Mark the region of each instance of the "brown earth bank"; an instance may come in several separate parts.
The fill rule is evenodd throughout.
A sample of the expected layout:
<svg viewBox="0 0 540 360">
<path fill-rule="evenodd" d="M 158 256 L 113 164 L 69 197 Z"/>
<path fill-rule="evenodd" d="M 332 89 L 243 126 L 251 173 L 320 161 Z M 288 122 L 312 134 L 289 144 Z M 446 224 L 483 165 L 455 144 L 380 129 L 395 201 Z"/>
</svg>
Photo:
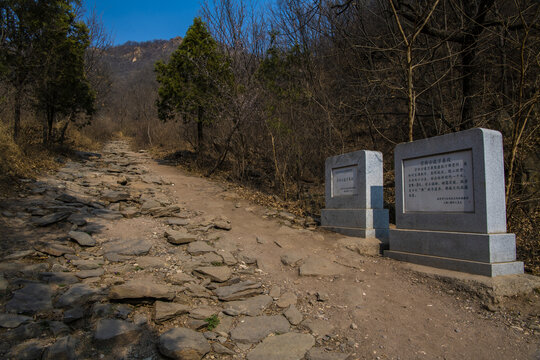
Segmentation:
<svg viewBox="0 0 540 360">
<path fill-rule="evenodd" d="M 248 201 L 233 190 L 234 186 L 187 174 L 174 167 L 160 164 L 143 152 L 132 152 L 124 141 L 110 142 L 99 156 L 81 156 L 81 161 L 70 161 L 54 175 L 27 182 L 26 190 L 0 202 L 0 357 L 8 359 L 89 359 L 364 359 L 540 359 L 540 304 L 538 292 L 508 298 L 494 297 L 458 282 L 427 275 L 408 265 L 375 255 L 365 255 L 372 248 L 361 241 L 318 229 L 311 221 Z"/>
</svg>

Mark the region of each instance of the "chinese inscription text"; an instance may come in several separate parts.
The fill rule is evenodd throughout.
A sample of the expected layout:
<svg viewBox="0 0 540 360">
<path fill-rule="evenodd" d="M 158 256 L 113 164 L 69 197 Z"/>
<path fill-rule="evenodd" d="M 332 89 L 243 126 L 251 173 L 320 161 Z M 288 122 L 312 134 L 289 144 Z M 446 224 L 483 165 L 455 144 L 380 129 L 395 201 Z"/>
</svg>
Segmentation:
<svg viewBox="0 0 540 360">
<path fill-rule="evenodd" d="M 403 161 L 404 210 L 411 212 L 474 212 L 474 189 L 472 165 L 472 150 L 468 150 L 413 159 Z"/>
</svg>

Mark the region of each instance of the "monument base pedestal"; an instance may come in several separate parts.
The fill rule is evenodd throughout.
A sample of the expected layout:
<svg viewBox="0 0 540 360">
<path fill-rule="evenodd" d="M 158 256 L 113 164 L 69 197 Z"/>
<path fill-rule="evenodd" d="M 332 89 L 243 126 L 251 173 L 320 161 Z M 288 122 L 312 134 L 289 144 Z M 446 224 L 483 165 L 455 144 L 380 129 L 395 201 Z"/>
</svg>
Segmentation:
<svg viewBox="0 0 540 360">
<path fill-rule="evenodd" d="M 385 252 L 385 256 L 398 260 L 405 261 L 417 264 L 493 277 L 502 275 L 521 274 L 525 271 L 523 263 L 516 261 L 515 244 L 515 235 L 506 233 L 496 234 L 464 233 L 456 232 L 391 229 L 389 235 L 390 250 Z"/>
<path fill-rule="evenodd" d="M 322 227 L 328 230 L 343 234 L 349 236 L 367 238 L 378 238 L 384 243 L 388 243 L 389 214 L 387 209 L 321 209 L 321 223 Z"/>
</svg>

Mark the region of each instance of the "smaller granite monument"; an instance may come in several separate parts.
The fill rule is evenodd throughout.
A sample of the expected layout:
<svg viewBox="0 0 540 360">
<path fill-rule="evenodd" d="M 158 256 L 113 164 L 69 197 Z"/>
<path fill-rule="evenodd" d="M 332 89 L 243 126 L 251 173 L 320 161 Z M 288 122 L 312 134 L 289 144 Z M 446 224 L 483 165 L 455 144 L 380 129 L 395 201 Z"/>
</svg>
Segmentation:
<svg viewBox="0 0 540 360">
<path fill-rule="evenodd" d="M 478 128 L 456 133 L 400 144 L 395 148 L 396 222 L 396 229 L 390 230 L 389 239 L 390 250 L 384 253 L 391 258 L 430 266 L 493 277 L 502 275 L 523 273 L 523 263 L 516 261 L 515 235 L 506 232 L 505 186 L 502 135 L 496 131 Z"/>
<path fill-rule="evenodd" d="M 362 150 L 327 158 L 325 165 L 325 194 L 326 208 L 321 211 L 321 224 L 326 229 L 350 236 L 367 238 L 374 237 L 380 239 L 383 243 L 387 242 L 389 223 L 389 217 L 388 210 L 383 208 L 383 160 L 381 152 Z"/>
</svg>

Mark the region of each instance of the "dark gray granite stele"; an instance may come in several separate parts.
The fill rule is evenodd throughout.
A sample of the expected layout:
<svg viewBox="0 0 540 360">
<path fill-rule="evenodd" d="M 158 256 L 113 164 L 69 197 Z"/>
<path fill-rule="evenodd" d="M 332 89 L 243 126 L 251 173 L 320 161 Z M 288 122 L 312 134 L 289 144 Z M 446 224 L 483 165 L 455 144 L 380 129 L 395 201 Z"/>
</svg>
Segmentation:
<svg viewBox="0 0 540 360">
<path fill-rule="evenodd" d="M 346 235 L 364 238 L 378 238 L 385 245 L 388 241 L 389 217 L 388 210 L 383 208 L 383 157 L 381 152 L 362 150 L 327 158 L 325 164 L 325 209 L 321 209 L 321 225 L 326 229 Z"/>
<path fill-rule="evenodd" d="M 523 273 L 523 263 L 516 261 L 515 235 L 506 232 L 505 187 L 502 136 L 498 131 L 477 128 L 464 131 L 397 145 L 395 152 L 396 214 L 396 229 L 390 229 L 389 240 L 390 250 L 385 252 L 386 256 L 399 260 L 445 269 L 493 277 L 497 276 Z M 405 174 L 406 165 L 414 162 L 419 166 L 421 177 L 419 186 L 415 189 L 416 183 L 407 180 Z M 454 156 L 462 156 L 463 171 L 458 165 L 449 170 L 447 164 L 439 162 L 440 159 L 448 159 Z M 447 197 L 448 193 L 444 188 L 457 179 L 458 189 L 452 193 L 458 197 Z M 455 207 L 453 198 L 467 203 L 461 211 Z M 464 172 L 461 178 L 448 173 L 455 170 Z M 468 190 L 458 190 L 464 185 L 458 186 L 461 180 L 466 181 Z M 413 203 L 410 199 L 416 196 L 421 200 Z M 425 193 L 428 189 L 432 191 L 433 196 Z"/>
</svg>

